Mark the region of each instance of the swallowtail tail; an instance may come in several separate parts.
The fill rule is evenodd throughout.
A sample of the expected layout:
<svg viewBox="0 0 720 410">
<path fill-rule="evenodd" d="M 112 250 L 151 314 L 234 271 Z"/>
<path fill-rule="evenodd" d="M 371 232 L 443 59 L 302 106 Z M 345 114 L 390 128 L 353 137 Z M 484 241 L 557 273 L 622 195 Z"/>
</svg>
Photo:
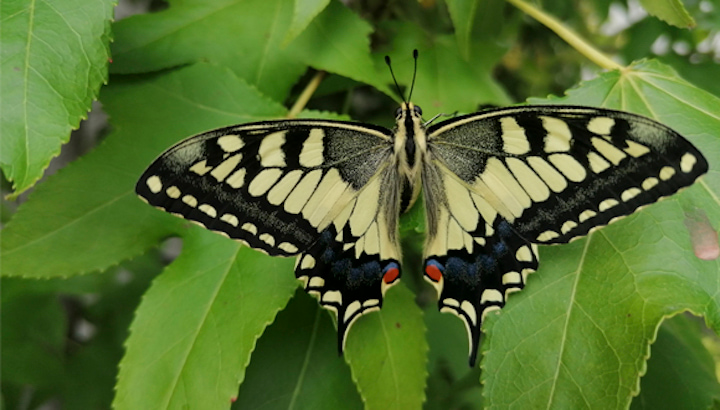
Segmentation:
<svg viewBox="0 0 720 410">
<path fill-rule="evenodd" d="M 538 268 L 536 245 L 566 243 L 693 183 L 709 167 L 702 154 L 678 133 L 651 119 L 625 112 L 577 106 L 523 106 L 489 110 L 446 120 L 426 127 L 420 107 L 406 101 L 397 111 L 395 129 L 352 122 L 304 119 L 257 122 L 218 129 L 191 137 L 168 149 L 144 172 L 135 189 L 149 204 L 202 225 L 271 255 L 297 256 L 295 273 L 308 292 L 318 295 L 321 304 L 337 313 L 339 350 L 343 349 L 349 328 L 361 315 L 381 308 L 385 292 L 401 278 L 398 220 L 422 191 L 426 216 L 424 278 L 437 289 L 439 310 L 454 313 L 463 320 L 468 330 L 471 366 L 475 364 L 482 320 L 488 312 L 502 307 L 510 293 L 523 289 L 529 274 Z"/>
</svg>

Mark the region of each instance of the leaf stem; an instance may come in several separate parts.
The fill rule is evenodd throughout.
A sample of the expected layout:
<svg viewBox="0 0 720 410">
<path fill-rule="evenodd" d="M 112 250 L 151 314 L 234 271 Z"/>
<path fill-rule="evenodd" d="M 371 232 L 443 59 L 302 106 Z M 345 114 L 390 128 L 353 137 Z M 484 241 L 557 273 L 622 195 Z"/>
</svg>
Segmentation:
<svg viewBox="0 0 720 410">
<path fill-rule="evenodd" d="M 286 117 L 291 119 L 296 117 L 303 109 L 326 75 L 326 71 L 318 71 L 307 85 L 300 95 L 297 100 L 288 113 Z"/>
<path fill-rule="evenodd" d="M 552 16 L 546 13 L 540 9 L 522 0 L 506 0 L 551 30 L 591 61 L 601 67 L 608 70 L 622 70 L 624 67 L 614 61 L 609 57 L 598 50 L 573 31 Z"/>
</svg>

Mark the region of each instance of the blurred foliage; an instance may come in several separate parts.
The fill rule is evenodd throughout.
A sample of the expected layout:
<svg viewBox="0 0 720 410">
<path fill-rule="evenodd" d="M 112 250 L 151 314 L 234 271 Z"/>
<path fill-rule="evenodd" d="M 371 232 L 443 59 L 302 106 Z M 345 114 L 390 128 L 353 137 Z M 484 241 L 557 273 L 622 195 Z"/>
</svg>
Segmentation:
<svg viewBox="0 0 720 410">
<path fill-rule="evenodd" d="M 51 406 L 70 409 L 115 408 L 414 408 L 461 409 L 516 406 L 527 408 L 709 408 L 720 401 L 716 367 L 720 326 L 720 265 L 695 258 L 683 218 L 694 209 L 703 209 L 716 232 L 720 227 L 720 81 L 720 0 L 668 0 L 647 5 L 603 0 L 543 0 L 530 5 L 557 19 L 588 43 L 574 48 L 549 28 L 503 0 L 445 1 L 226 0 L 153 2 L 148 12 L 112 22 L 107 1 L 86 9 L 64 0 L 52 11 L 23 0 L 2 5 L 2 156 L 2 240 L 2 409 L 29 409 Z M 407 95 L 413 73 L 412 49 L 420 50 L 413 99 L 428 115 L 472 112 L 482 107 L 525 102 L 588 104 L 628 110 L 655 117 L 689 137 L 708 157 L 712 172 L 687 191 L 565 247 L 541 248 L 542 267 L 500 314 L 487 317 L 481 368 L 467 368 L 466 333 L 460 320 L 436 312 L 434 291 L 419 278 L 425 218 L 419 205 L 403 217 L 401 225 L 405 258 L 403 284 L 388 291 L 383 311 L 363 318 L 353 327 L 344 359 L 337 358 L 332 317 L 297 288 L 290 260 L 272 259 L 144 205 L 134 196 L 133 183 L 154 157 L 178 140 L 206 129 L 283 116 L 320 69 L 328 74 L 300 116 L 359 120 L 391 127 L 398 98 L 382 57 L 391 55 L 397 79 Z M 105 79 L 99 97 L 110 118 L 110 132 L 96 148 L 37 185 L 29 196 L 15 197 L 33 184 L 89 109 Z M 586 57 L 587 47 L 603 52 L 627 68 L 618 71 Z M 175 243 L 162 242 L 173 235 L 184 239 L 180 257 Z M 684 311 L 705 317 L 707 327 Z"/>
</svg>

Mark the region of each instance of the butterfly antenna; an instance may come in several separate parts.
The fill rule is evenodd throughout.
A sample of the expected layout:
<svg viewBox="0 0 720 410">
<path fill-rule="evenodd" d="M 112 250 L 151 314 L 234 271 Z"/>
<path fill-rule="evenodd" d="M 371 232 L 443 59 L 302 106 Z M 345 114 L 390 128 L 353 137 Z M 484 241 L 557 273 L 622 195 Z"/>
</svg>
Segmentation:
<svg viewBox="0 0 720 410">
<path fill-rule="evenodd" d="M 408 97 L 408 101 L 410 101 L 412 96 L 413 91 L 416 77 L 417 70 L 418 50 L 414 48 L 413 52 L 414 66 L 413 75 L 412 79 L 410 92 Z"/>
<path fill-rule="evenodd" d="M 385 57 L 385 61 L 388 66 L 391 73 L 391 75 L 396 86 L 396 87 L 398 94 L 405 103 L 405 100 L 399 85 L 397 81 L 392 68 L 391 63 L 390 57 L 387 55 Z"/>
</svg>

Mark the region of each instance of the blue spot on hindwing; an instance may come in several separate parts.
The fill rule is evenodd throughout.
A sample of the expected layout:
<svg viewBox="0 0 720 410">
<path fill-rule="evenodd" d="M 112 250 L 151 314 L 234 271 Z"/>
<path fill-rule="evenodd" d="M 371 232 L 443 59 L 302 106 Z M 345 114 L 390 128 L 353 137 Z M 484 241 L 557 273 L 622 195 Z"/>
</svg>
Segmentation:
<svg viewBox="0 0 720 410">
<path fill-rule="evenodd" d="M 500 256 L 506 253 L 508 249 L 507 245 L 504 242 L 500 241 L 502 242 L 498 242 L 493 245 L 493 252 L 498 256 Z"/>
<path fill-rule="evenodd" d="M 341 278 L 347 275 L 351 269 L 351 265 L 350 260 L 346 259 L 340 259 L 331 263 L 331 271 L 333 275 L 337 278 Z"/>
<path fill-rule="evenodd" d="M 394 262 L 390 262 L 384 267 L 382 271 L 383 275 L 388 272 L 388 270 L 392 269 L 394 268 L 399 270 L 400 268 L 398 264 Z M 430 262 L 431 261 L 428 261 L 428 265 Z"/>
<path fill-rule="evenodd" d="M 378 281 L 382 276 L 381 267 L 379 261 L 374 260 L 363 263 L 355 267 L 352 266 L 352 261 L 348 259 L 347 261 L 351 266 L 347 275 L 345 281 L 348 287 L 355 287 L 372 285 Z"/>
<path fill-rule="evenodd" d="M 446 274 L 452 276 L 465 274 L 465 270 L 466 264 L 463 260 L 457 257 L 449 257 L 446 262 Z"/>
<path fill-rule="evenodd" d="M 445 270 L 445 266 L 444 266 L 435 259 L 429 259 L 426 264 L 427 265 L 432 265 L 436 267 L 437 267 L 440 272 L 444 272 Z"/>
<path fill-rule="evenodd" d="M 446 264 L 447 268 L 445 272 L 447 276 L 463 282 L 471 286 L 476 286 L 478 282 L 478 276 L 480 273 L 480 265 L 471 260 L 467 260 L 460 257 L 453 256 L 448 258 Z"/>
<path fill-rule="evenodd" d="M 483 254 L 479 255 L 478 256 L 477 261 L 484 272 L 490 272 L 495 270 L 496 266 L 496 259 L 489 255 Z"/>
<path fill-rule="evenodd" d="M 500 238 L 505 238 L 510 237 L 513 233 L 511 225 L 506 220 L 502 219 L 497 225 L 496 229 L 497 233 Z"/>
<path fill-rule="evenodd" d="M 327 230 L 323 231 L 318 241 L 324 246 L 328 246 L 334 242 L 334 236 L 330 229 L 325 229 Z"/>
<path fill-rule="evenodd" d="M 331 263 L 334 261 L 335 257 L 335 253 L 332 249 L 328 247 L 322 252 L 321 257 L 321 261 L 327 264 Z"/>
</svg>

